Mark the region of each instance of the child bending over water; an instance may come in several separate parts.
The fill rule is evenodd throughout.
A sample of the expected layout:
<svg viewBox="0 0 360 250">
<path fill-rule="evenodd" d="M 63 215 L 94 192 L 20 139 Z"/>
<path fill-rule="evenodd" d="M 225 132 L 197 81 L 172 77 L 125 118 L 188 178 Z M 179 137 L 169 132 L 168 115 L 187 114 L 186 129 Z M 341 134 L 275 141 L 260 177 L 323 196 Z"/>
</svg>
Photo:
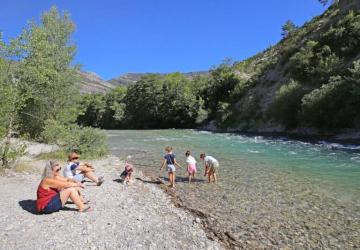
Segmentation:
<svg viewBox="0 0 360 250">
<path fill-rule="evenodd" d="M 165 148 L 166 155 L 165 153 L 164 158 L 164 160 L 162 166 L 160 167 L 160 171 L 166 164 L 169 177 L 170 187 L 175 187 L 175 182 L 176 176 L 175 174 L 176 170 L 175 165 L 181 168 L 181 166 L 177 163 L 175 158 L 175 154 L 172 153 L 172 147 L 169 146 Z"/>
<path fill-rule="evenodd" d="M 186 158 L 187 167 L 187 171 L 189 175 L 189 183 L 191 183 L 192 178 L 195 178 L 195 175 L 197 171 L 196 166 L 196 161 L 194 157 L 192 156 L 190 151 L 188 149 L 185 154 Z"/>
<path fill-rule="evenodd" d="M 204 176 L 208 175 L 208 180 L 210 184 L 211 180 L 211 178 L 212 176 L 215 183 L 217 180 L 216 172 L 219 167 L 219 163 L 214 157 L 210 156 L 206 156 L 204 152 L 200 155 L 200 159 L 204 161 L 205 167 L 205 172 Z"/>
</svg>

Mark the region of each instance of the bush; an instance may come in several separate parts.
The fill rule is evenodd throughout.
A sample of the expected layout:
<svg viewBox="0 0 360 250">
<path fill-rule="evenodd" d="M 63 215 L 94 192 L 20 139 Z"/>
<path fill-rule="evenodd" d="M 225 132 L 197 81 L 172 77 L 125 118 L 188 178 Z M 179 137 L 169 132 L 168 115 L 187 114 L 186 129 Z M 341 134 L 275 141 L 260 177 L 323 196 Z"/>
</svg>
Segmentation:
<svg viewBox="0 0 360 250">
<path fill-rule="evenodd" d="M 344 80 L 341 76 L 331 77 L 329 83 L 325 84 L 302 97 L 302 114 L 303 122 L 307 125 L 314 126 L 321 129 L 333 129 L 351 127 L 352 125 L 352 120 L 355 115 L 351 103 L 347 102 L 347 98 L 351 98 L 351 96 L 348 82 Z"/>
<path fill-rule="evenodd" d="M 358 49 L 360 45 L 360 13 L 358 12 L 350 11 L 345 17 L 340 19 L 337 23 L 329 28 L 327 32 L 322 35 L 321 41 L 330 45 L 339 55 L 346 56 L 353 56 L 358 53 Z"/>
<path fill-rule="evenodd" d="M 26 145 L 23 143 L 17 140 L 11 140 L 3 139 L 0 144 L 0 161 L 1 159 L 0 166 L 1 166 L 5 168 L 10 168 L 15 162 L 18 157 L 20 157 L 24 155 L 26 150 Z"/>
<path fill-rule="evenodd" d="M 104 156 L 108 151 L 106 134 L 102 131 L 98 129 L 87 127 L 80 127 L 74 124 L 66 125 L 60 124 L 56 121 L 52 120 L 47 120 L 45 123 L 45 127 L 42 136 L 45 142 L 50 143 L 54 143 L 58 145 L 63 149 L 67 151 L 77 150 L 85 157 L 91 158 Z"/>
<path fill-rule="evenodd" d="M 297 81 L 291 80 L 288 84 L 282 85 L 278 91 L 277 90 L 276 96 L 272 105 L 270 106 L 269 113 L 271 117 L 280 122 L 288 128 L 294 127 L 298 125 L 298 116 L 300 111 L 301 105 L 301 100 L 306 91 L 304 89 Z"/>
</svg>

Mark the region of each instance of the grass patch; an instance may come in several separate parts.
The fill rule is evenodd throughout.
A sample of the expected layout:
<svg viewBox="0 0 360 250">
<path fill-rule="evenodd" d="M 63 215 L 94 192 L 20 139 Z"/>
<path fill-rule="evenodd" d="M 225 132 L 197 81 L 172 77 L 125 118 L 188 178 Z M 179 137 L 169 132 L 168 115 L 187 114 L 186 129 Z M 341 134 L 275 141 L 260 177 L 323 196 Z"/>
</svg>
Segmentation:
<svg viewBox="0 0 360 250">
<path fill-rule="evenodd" d="M 15 164 L 13 168 L 14 171 L 18 173 L 30 172 L 29 171 L 31 170 L 31 166 L 28 164 L 24 162 L 19 162 Z"/>
<path fill-rule="evenodd" d="M 45 153 L 40 154 L 37 158 L 37 160 L 56 160 L 62 162 L 67 160 L 69 152 L 61 149 L 56 151 Z M 92 160 L 104 158 L 106 156 L 99 156 L 88 153 L 86 153 L 81 155 L 80 161 L 88 160 Z"/>
<path fill-rule="evenodd" d="M 44 153 L 40 154 L 37 158 L 39 160 L 54 160 L 63 161 L 67 159 L 68 153 L 64 150 L 56 150 L 58 151 L 47 152 L 49 153 Z"/>
</svg>

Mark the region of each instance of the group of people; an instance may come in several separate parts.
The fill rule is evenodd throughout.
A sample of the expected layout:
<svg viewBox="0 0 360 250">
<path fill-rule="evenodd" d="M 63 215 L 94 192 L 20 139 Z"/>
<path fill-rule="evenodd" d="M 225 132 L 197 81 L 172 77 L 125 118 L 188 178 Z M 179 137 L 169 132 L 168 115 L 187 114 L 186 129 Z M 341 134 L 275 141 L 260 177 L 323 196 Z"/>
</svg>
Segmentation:
<svg viewBox="0 0 360 250">
<path fill-rule="evenodd" d="M 169 178 L 170 187 L 175 187 L 176 174 L 176 166 L 180 168 L 182 167 L 176 160 L 175 154 L 173 154 L 173 150 L 171 146 L 167 146 L 165 149 L 166 154 L 164 155 L 164 159 L 162 164 L 159 170 L 162 170 L 164 166 L 167 166 L 167 170 Z M 215 182 L 217 181 L 217 177 L 216 173 L 219 166 L 219 162 L 215 158 L 211 156 L 206 156 L 205 153 L 201 153 L 200 158 L 204 163 L 205 167 L 205 171 L 204 176 L 208 176 L 209 184 L 212 180 Z M 195 178 L 195 174 L 197 173 L 197 163 L 195 159 L 191 154 L 190 149 L 185 152 L 187 166 L 186 171 L 189 177 L 189 183 L 191 183 L 191 180 Z"/>
<path fill-rule="evenodd" d="M 39 213 L 50 213 L 58 211 L 62 208 L 69 199 L 77 206 L 79 212 L 87 212 L 92 210 L 90 206 L 86 206 L 89 202 L 81 193 L 81 191 L 84 187 L 83 182 L 85 177 L 86 177 L 95 182 L 98 187 L 104 182 L 104 177 L 97 177 L 94 173 L 94 167 L 87 163 L 79 163 L 79 154 L 75 152 L 71 152 L 68 157 L 68 164 L 64 167 L 63 176 L 59 174 L 62 168 L 58 162 L 54 161 L 50 161 L 46 163 L 43 173 L 42 178 L 37 190 L 37 197 L 36 208 Z"/>
<path fill-rule="evenodd" d="M 68 157 L 68 161 L 63 171 L 63 175 L 59 174 L 62 168 L 58 162 L 54 161 L 50 161 L 46 163 L 43 173 L 42 178 L 37 190 L 37 195 L 36 208 L 38 212 L 46 214 L 58 211 L 64 206 L 69 199 L 77 206 L 79 212 L 85 212 L 92 211 L 92 207 L 88 206 L 89 200 L 85 199 L 81 192 L 84 187 L 83 180 L 87 178 L 95 182 L 98 187 L 104 182 L 104 177 L 97 177 L 94 172 L 94 168 L 91 164 L 78 162 L 80 155 L 76 152 L 71 152 Z M 176 166 L 181 168 L 176 159 L 175 155 L 172 151 L 172 147 L 168 146 L 165 149 L 164 161 L 160 169 L 162 169 L 166 164 L 169 177 L 170 187 L 174 187 L 176 178 L 175 174 L 176 170 Z M 203 152 L 200 156 L 205 165 L 205 171 L 204 176 L 208 175 L 208 181 L 217 181 L 216 171 L 219 166 L 218 162 L 213 156 L 206 156 Z M 189 150 L 185 152 L 187 166 L 186 170 L 189 175 L 189 184 L 194 177 L 197 171 L 196 161 Z M 124 170 L 120 176 L 125 184 L 129 184 L 134 169 L 131 163 L 131 156 L 128 156 L 125 162 Z"/>
</svg>

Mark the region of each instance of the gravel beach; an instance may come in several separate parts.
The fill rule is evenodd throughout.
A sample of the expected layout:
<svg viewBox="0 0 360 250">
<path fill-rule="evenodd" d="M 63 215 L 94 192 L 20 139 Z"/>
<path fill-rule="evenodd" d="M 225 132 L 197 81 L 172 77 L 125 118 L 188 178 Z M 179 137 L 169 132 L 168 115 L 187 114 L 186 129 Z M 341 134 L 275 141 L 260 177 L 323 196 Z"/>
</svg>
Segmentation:
<svg viewBox="0 0 360 250">
<path fill-rule="evenodd" d="M 1 186 L 0 191 L 0 249 L 63 249 L 67 248 L 74 249 L 223 249 L 219 242 L 208 239 L 201 225 L 200 220 L 187 212 L 174 206 L 169 196 L 164 193 L 159 187 L 143 176 L 141 171 L 135 171 L 135 182 L 131 185 L 125 185 L 119 182 L 119 175 L 124 167 L 117 157 L 109 157 L 103 160 L 91 161 L 96 169 L 96 174 L 104 176 L 106 181 L 102 186 L 98 187 L 91 182 L 86 182 L 83 194 L 90 200 L 90 204 L 94 211 L 81 214 L 75 211 L 75 205 L 70 203 L 65 205 L 67 209 L 48 215 L 38 215 L 35 210 L 36 190 L 40 180 L 40 173 L 44 165 L 44 161 L 33 162 L 34 168 L 28 173 L 15 174 L 8 173 L 0 177 Z"/>
</svg>

